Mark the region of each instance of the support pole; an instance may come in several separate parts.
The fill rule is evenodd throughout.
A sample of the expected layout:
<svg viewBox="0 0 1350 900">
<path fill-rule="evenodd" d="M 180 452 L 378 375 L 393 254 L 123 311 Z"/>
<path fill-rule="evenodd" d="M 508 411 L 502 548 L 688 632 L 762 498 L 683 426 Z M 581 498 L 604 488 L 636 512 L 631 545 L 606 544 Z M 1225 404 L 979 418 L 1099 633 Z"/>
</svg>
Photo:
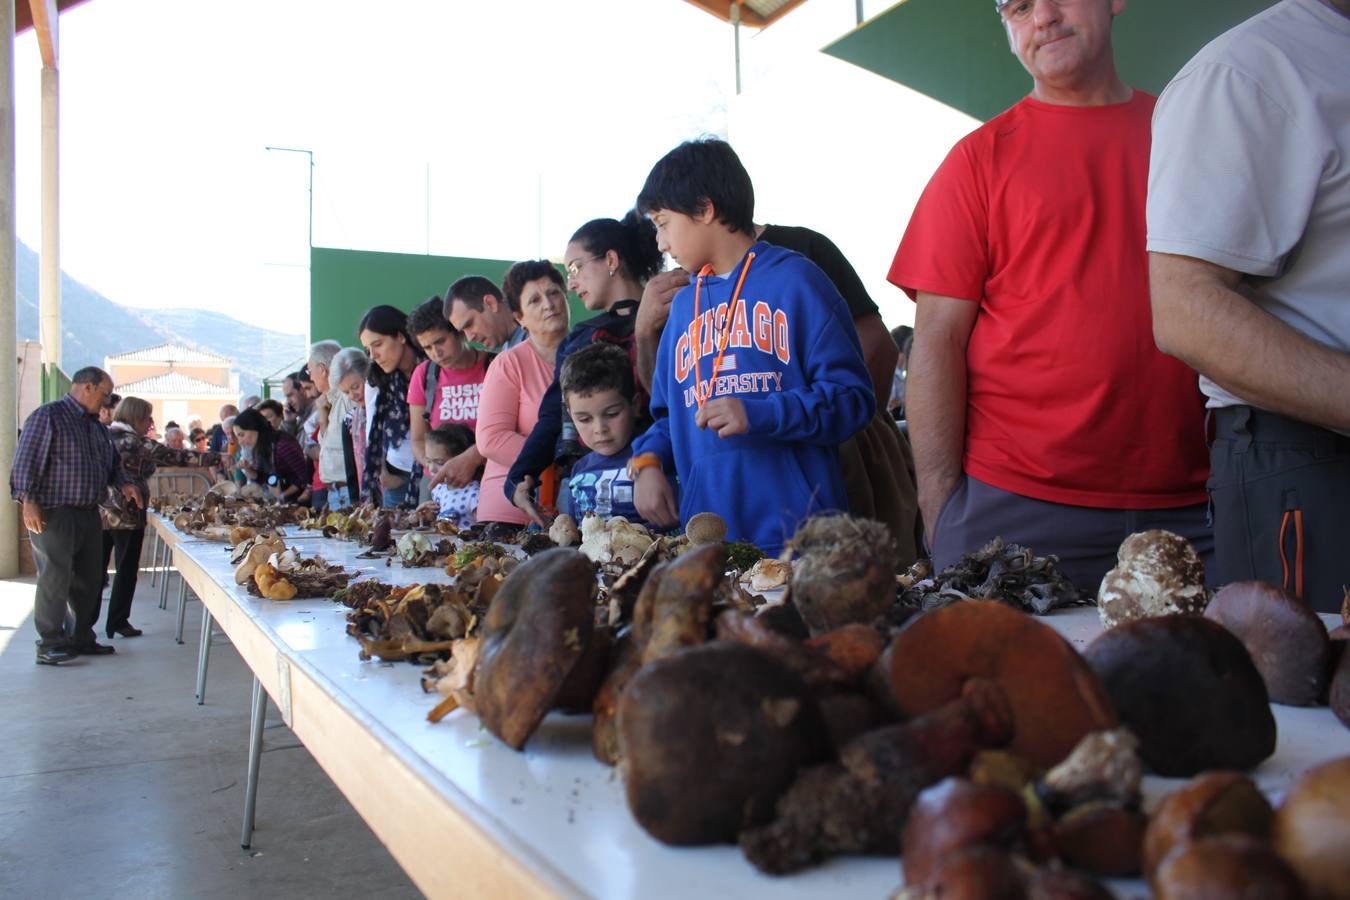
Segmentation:
<svg viewBox="0 0 1350 900">
<path fill-rule="evenodd" d="M 39 289 L 41 313 L 40 338 L 46 363 L 58 366 L 62 364 L 61 299 L 59 236 L 59 72 L 55 64 L 43 65 L 41 76 L 41 235 Z"/>
<path fill-rule="evenodd" d="M 201 625 L 196 692 L 195 696 L 198 705 L 204 704 L 213 623 L 211 613 L 203 602 Z"/>
<path fill-rule="evenodd" d="M 14 58 L 14 39 L 15 17 L 13 0 L 3 0 L 0 4 L 0 468 L 7 473 L 12 469 L 17 441 L 19 388 L 17 360 L 16 311 L 17 294 L 16 267 Z M 0 577 L 14 577 L 19 573 L 18 550 L 19 527 L 18 506 L 5 497 L 0 504 Z"/>
<path fill-rule="evenodd" d="M 241 848 L 250 850 L 255 818 L 257 792 L 267 701 L 267 695 L 256 675 L 253 680 L 247 781 L 244 813 L 241 837 Z"/>
<path fill-rule="evenodd" d="M 856 24 L 858 25 L 862 25 L 864 21 L 864 11 L 863 7 L 864 5 L 863 0 L 855 0 Z"/>
<path fill-rule="evenodd" d="M 741 64 L 740 27 L 741 21 L 739 0 L 731 0 L 730 16 L 733 27 L 734 47 L 735 86 L 737 96 L 741 93 Z"/>
</svg>

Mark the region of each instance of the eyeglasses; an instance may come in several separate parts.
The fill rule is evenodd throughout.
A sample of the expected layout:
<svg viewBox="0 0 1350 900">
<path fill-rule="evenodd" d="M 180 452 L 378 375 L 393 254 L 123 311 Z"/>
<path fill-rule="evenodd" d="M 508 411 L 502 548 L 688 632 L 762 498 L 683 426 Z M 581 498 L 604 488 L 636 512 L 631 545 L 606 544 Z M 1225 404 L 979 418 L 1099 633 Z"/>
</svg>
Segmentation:
<svg viewBox="0 0 1350 900">
<path fill-rule="evenodd" d="M 1022 21 L 1032 12 L 1038 0 L 994 0 L 997 12 L 1007 21 Z M 1047 0 L 1058 8 L 1074 1 L 1072 0 Z"/>
<path fill-rule="evenodd" d="M 591 261 L 602 258 L 601 254 L 583 259 L 575 259 L 565 264 L 565 270 L 570 279 L 578 276 L 582 266 Z"/>
</svg>

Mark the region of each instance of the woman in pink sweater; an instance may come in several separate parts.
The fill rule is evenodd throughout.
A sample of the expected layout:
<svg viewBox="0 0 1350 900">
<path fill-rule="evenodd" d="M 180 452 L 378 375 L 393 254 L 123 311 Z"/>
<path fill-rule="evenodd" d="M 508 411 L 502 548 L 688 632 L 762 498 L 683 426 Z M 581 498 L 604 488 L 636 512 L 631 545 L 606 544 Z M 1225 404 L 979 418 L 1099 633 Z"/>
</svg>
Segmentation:
<svg viewBox="0 0 1350 900">
<path fill-rule="evenodd" d="M 518 322 L 527 330 L 527 339 L 496 358 L 489 369 L 480 396 L 476 435 L 478 451 L 487 459 L 480 487 L 479 522 L 498 522 L 522 525 L 529 523 L 527 515 L 509 503 L 502 492 L 506 476 L 538 418 L 539 405 L 554 376 L 556 351 L 570 328 L 565 284 L 559 270 L 546 260 L 518 262 L 505 275 L 503 294 Z"/>
</svg>

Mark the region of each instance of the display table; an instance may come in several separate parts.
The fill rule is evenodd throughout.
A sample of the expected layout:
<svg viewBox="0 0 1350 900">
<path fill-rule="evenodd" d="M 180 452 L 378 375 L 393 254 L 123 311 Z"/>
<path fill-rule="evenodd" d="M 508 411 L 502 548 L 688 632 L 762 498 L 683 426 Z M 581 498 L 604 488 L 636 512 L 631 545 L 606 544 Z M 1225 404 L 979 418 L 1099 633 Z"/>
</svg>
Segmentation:
<svg viewBox="0 0 1350 900">
<path fill-rule="evenodd" d="M 418 665 L 358 660 L 359 645 L 346 634 L 346 608 L 327 600 L 267 601 L 252 597 L 234 582 L 227 551 L 219 544 L 178 541 L 173 558 L 184 579 L 226 633 L 290 727 L 422 891 L 431 897 L 547 895 L 610 897 L 764 896 L 783 897 L 885 897 L 900 884 L 899 860 L 850 857 L 784 879 L 760 875 L 734 846 L 674 849 L 648 838 L 629 814 L 617 774 L 591 757 L 589 716 L 550 715 L 521 754 L 511 750 L 480 728 L 476 717 L 461 710 L 432 725 L 424 717 L 440 698 L 420 691 Z M 1278 796 L 1298 772 L 1319 761 L 1350 753 L 1350 733 L 1325 709 L 1276 708 L 1280 742 L 1275 756 L 1254 773 L 1264 788 Z M 395 584 L 446 580 L 438 570 L 356 559 L 357 545 L 319 538 L 305 541 L 303 551 Z M 1081 608 L 1045 618 L 1081 648 L 1099 629 L 1095 609 Z M 262 696 L 255 703 L 254 784 L 261 730 Z M 1146 793 L 1155 797 L 1178 783 L 1149 777 Z M 1127 897 L 1143 893 L 1139 881 L 1114 884 Z M 282 818 L 284 811 L 265 810 L 265 815 Z"/>
</svg>

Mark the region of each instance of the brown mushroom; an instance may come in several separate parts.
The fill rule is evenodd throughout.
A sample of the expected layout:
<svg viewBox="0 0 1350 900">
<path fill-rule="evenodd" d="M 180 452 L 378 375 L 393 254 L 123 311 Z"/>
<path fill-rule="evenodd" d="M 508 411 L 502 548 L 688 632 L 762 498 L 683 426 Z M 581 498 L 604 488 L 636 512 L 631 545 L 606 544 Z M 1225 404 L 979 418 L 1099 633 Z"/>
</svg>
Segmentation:
<svg viewBox="0 0 1350 900">
<path fill-rule="evenodd" d="M 1350 647 L 1350 626 L 1342 625 L 1331 631 L 1329 636 L 1333 663 L 1330 668 L 1327 696 L 1328 703 L 1336 717 L 1348 728 L 1350 728 L 1350 652 L 1346 652 Z"/>
<path fill-rule="evenodd" d="M 698 547 L 654 568 L 643 583 L 634 606 L 632 627 L 626 637 L 621 637 L 617 650 L 612 656 L 614 663 L 595 696 L 592 744 L 596 758 L 610 765 L 617 764 L 620 744 L 615 731 L 620 698 L 628 682 L 642 665 L 707 640 L 714 593 L 721 579 L 725 563 L 725 544 L 715 543 Z"/>
<path fill-rule="evenodd" d="M 1103 627 L 1109 629 L 1125 622 L 1162 615 L 1197 614 L 1204 611 L 1208 597 L 1204 582 L 1204 566 L 1190 541 L 1179 535 L 1163 530 L 1150 530 L 1129 535 L 1118 549 L 1118 563 L 1104 578 L 1098 590 L 1097 603 Z"/>
<path fill-rule="evenodd" d="M 720 542 L 725 539 L 727 531 L 726 523 L 720 516 L 711 512 L 701 512 L 692 516 L 686 524 L 685 533 L 687 539 L 692 546 Z"/>
<path fill-rule="evenodd" d="M 1085 650 L 1085 659 L 1102 682 L 1122 722 L 1140 739 L 1140 755 L 1158 774 L 1175 777 L 1192 775 L 1208 769 L 1249 769 L 1275 752 L 1276 724 L 1269 705 L 1265 684 L 1240 641 L 1218 623 L 1196 616 L 1169 616 L 1135 621 L 1104 632 Z"/>
<path fill-rule="evenodd" d="M 894 897 L 898 900 L 1025 900 L 1029 897 L 1024 879 L 1025 874 L 1014 858 L 1006 850 L 985 846 L 974 846 L 939 860 L 929 879 L 921 884 L 911 883 Z M 908 865 L 904 876 L 909 879 Z"/>
<path fill-rule="evenodd" d="M 1155 900 L 1226 900 L 1249 897 L 1265 900 L 1302 900 L 1304 893 L 1294 873 L 1269 845 L 1245 835 L 1228 834 L 1190 842 L 1177 848 L 1160 864 L 1151 884 Z"/>
<path fill-rule="evenodd" d="M 1274 817 L 1273 838 L 1275 848 L 1300 877 L 1313 900 L 1345 900 L 1350 897 L 1350 757 L 1343 757 L 1320 765 L 1304 773 L 1295 784 Z"/>
<path fill-rule="evenodd" d="M 828 751 L 819 714 L 804 682 L 768 654 L 741 644 L 715 642 L 703 646 L 687 648 L 644 666 L 630 681 L 619 700 L 618 731 L 628 805 L 638 823 L 657 840 L 674 845 L 695 845 L 734 841 L 740 831 L 771 816 L 775 800 L 790 785 L 799 768 L 820 760 Z"/>
<path fill-rule="evenodd" d="M 568 675 L 590 642 L 597 585 L 592 564 L 576 550 L 560 548 L 539 553 L 513 570 L 493 598 L 482 625 L 479 655 L 474 673 L 475 707 L 484 726 L 510 747 L 519 751 L 549 711 Z"/>
<path fill-rule="evenodd" d="M 1125 877 L 1140 873 L 1142 845 L 1148 820 L 1142 813 L 1104 802 L 1093 802 L 1075 808 L 1058 820 L 1053 828 L 1054 844 L 1060 858 L 1070 866 L 1097 875 L 1112 877 Z"/>
<path fill-rule="evenodd" d="M 902 834 L 901 853 L 906 884 L 924 884 L 930 882 L 943 860 L 961 850 L 975 846 L 1010 848 L 1019 842 L 1026 828 L 1027 810 L 1019 794 L 996 785 L 980 784 L 953 776 L 923 790 L 915 800 Z"/>
<path fill-rule="evenodd" d="M 846 515 L 819 515 L 809 519 L 798 528 L 790 543 L 790 548 L 800 556 L 791 573 L 788 595 L 813 634 L 821 634 L 851 623 L 869 624 L 883 616 L 896 600 L 895 566 L 897 554 L 893 535 L 884 523 Z"/>
<path fill-rule="evenodd" d="M 961 697 L 933 712 L 903 724 L 883 727 L 860 735 L 840 750 L 839 761 L 804 769 L 776 805 L 774 822 L 742 833 L 739 842 L 747 858 L 761 870 L 775 875 L 795 871 L 829 856 L 844 853 L 894 853 L 911 806 L 922 789 L 942 779 L 965 771 L 977 750 L 1006 744 L 1013 726 L 1010 707 L 1001 687 L 979 678 L 966 682 Z"/>
<path fill-rule="evenodd" d="M 877 664 L 886 698 L 908 717 L 931 712 L 960 695 L 963 685 L 971 678 L 993 679 L 1006 692 L 1013 714 L 1016 730 L 1009 749 L 1041 767 L 1051 767 L 1064 758 L 1087 733 L 1115 727 L 1117 720 L 1105 691 L 1078 653 L 1052 628 L 1004 604 L 988 601 L 960 601 L 913 618 L 895 637 Z"/>
<path fill-rule="evenodd" d="M 1270 804 L 1249 778 L 1237 772 L 1219 771 L 1200 775 L 1165 797 L 1149 822 L 1143 845 L 1143 871 L 1148 878 L 1174 849 L 1194 840 L 1226 834 L 1239 834 L 1262 840 L 1268 838 L 1273 814 Z"/>
<path fill-rule="evenodd" d="M 1216 594 L 1205 613 L 1205 617 L 1222 624 L 1242 642 L 1265 682 L 1271 702 L 1300 706 L 1317 706 L 1325 690 L 1330 652 L 1327 630 L 1317 614 L 1304 603 L 1272 585 L 1259 581 L 1230 583 Z"/>
</svg>

